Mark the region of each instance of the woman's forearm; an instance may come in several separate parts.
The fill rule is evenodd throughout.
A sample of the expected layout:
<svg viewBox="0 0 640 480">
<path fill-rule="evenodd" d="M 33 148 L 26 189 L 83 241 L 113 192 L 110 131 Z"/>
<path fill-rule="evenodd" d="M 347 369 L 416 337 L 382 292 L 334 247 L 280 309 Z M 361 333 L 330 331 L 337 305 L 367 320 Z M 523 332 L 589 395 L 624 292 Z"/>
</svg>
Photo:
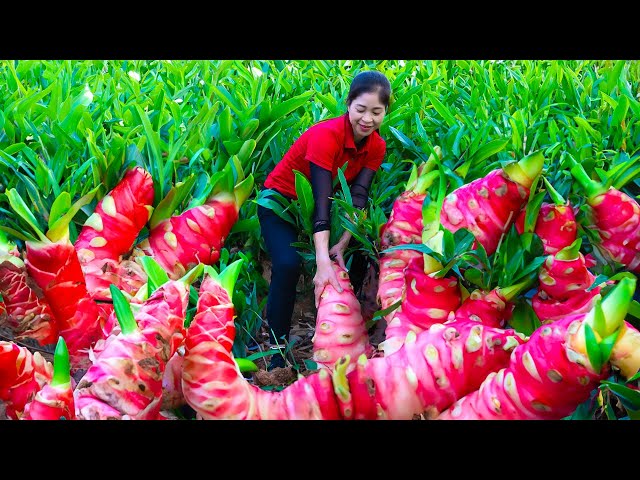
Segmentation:
<svg viewBox="0 0 640 480">
<path fill-rule="evenodd" d="M 345 246 L 346 247 L 349 243 L 351 239 L 352 235 L 350 231 L 345 229 L 345 230 L 340 239 L 338 243 L 339 243 Z"/>
<path fill-rule="evenodd" d="M 329 246 L 330 230 L 323 230 L 317 232 L 313 234 L 313 238 L 315 247 L 316 257 L 316 263 L 321 263 L 330 262 L 329 251 Z"/>
</svg>

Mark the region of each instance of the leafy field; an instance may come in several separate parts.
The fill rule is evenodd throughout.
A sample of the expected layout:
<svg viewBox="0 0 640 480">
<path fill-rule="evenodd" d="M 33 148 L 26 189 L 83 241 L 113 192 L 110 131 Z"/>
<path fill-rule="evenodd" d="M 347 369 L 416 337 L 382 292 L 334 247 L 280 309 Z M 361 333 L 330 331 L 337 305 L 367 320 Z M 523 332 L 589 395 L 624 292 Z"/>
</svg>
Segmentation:
<svg viewBox="0 0 640 480">
<path fill-rule="evenodd" d="M 215 263 L 218 272 L 242 259 L 233 294 L 236 332 L 232 355 L 253 360 L 260 368 L 273 352 L 265 349 L 265 306 L 270 266 L 257 219 L 257 204 L 267 205 L 309 233 L 309 186 L 300 182 L 301 200 L 282 205 L 260 192 L 265 178 L 300 133 L 315 122 L 344 113 L 350 79 L 364 69 L 382 70 L 392 83 L 392 104 L 380 132 L 387 143 L 387 156 L 372 185 L 368 209 L 358 215 L 351 205 L 347 187 L 338 182 L 332 233 L 333 241 L 348 227 L 376 271 L 383 249 L 379 229 L 387 222 L 394 202 L 404 191 L 413 169 L 438 156 L 439 179 L 429 190 L 435 199 L 537 151 L 545 158 L 541 176 L 530 189 L 524 235 L 509 227 L 495 253 L 482 257 L 482 268 L 471 268 L 460 246 L 472 237 L 450 236 L 442 258 L 467 292 L 505 288 L 529 280 L 528 288 L 514 299 L 515 308 L 509 326 L 528 336 L 541 326 L 530 301 L 538 286 L 537 270 L 547 257 L 531 227 L 542 204 L 559 197 L 574 205 L 581 253 L 594 260 L 590 269 L 599 284 L 628 276 L 630 268 L 603 255 L 598 235 L 590 225 L 587 195 L 570 170 L 575 163 L 581 165 L 590 178 L 636 198 L 640 193 L 640 63 L 636 61 L 465 61 L 461 60 L 427 61 L 403 60 L 340 61 L 231 60 L 217 61 L 34 61 L 0 60 L 0 228 L 21 253 L 27 242 L 49 232 L 62 237 L 62 217 L 67 221 L 69 242 L 74 243 L 96 207 L 134 165 L 149 171 L 153 187 L 150 217 L 133 242 L 139 246 L 163 220 L 204 204 L 224 185 L 228 189 L 251 177 L 251 185 Z M 571 418 L 636 419 L 640 408 L 637 379 L 624 379 L 615 368 Z M 310 354 L 315 315 L 311 298 L 314 256 L 310 233 L 301 234 L 300 243 L 305 269 L 300 281 L 294 333 L 299 338 L 291 345 L 297 370 L 307 376 L 318 368 Z M 370 334 L 389 312 L 375 307 L 377 278 L 361 296 Z M 640 305 L 632 301 L 626 321 L 640 327 Z M 197 295 L 192 289 L 187 312 L 191 319 L 195 313 Z M 296 376 L 263 388 L 277 390 Z M 52 344 L 42 350 L 53 353 Z"/>
</svg>

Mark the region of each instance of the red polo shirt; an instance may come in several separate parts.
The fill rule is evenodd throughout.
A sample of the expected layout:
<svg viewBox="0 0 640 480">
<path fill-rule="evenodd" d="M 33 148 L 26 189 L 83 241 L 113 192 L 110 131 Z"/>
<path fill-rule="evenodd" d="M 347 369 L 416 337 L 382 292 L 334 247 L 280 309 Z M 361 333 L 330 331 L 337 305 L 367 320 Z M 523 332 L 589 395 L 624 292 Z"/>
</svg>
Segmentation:
<svg viewBox="0 0 640 480">
<path fill-rule="evenodd" d="M 362 146 L 357 150 L 354 140 L 353 130 L 349 122 L 348 113 L 341 116 L 325 120 L 313 125 L 298 138 L 265 180 L 264 187 L 277 190 L 283 194 L 293 198 L 297 198 L 295 187 L 295 175 L 294 170 L 298 170 L 310 179 L 310 162 L 331 171 L 333 180 L 337 176 L 337 172 L 345 163 L 349 163 L 344 172 L 346 180 L 350 184 L 364 166 L 375 171 L 380 167 L 386 151 L 386 143 L 376 130 L 368 136 Z"/>
</svg>

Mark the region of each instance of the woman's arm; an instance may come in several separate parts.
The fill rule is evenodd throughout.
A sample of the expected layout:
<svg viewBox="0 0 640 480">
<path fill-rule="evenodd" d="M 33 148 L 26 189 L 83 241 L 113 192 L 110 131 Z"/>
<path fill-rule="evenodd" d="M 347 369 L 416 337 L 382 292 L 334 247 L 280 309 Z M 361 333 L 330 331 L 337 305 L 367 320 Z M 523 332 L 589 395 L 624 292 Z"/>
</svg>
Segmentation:
<svg viewBox="0 0 640 480">
<path fill-rule="evenodd" d="M 313 280 L 314 283 L 315 303 L 316 308 L 319 303 L 320 296 L 326 284 L 330 283 L 338 292 L 342 292 L 342 288 L 339 283 L 332 267 L 329 248 L 330 226 L 330 215 L 332 190 L 332 177 L 330 171 L 314 164 L 310 162 L 312 192 L 314 197 L 313 226 L 313 234 L 316 256 L 316 273 Z"/>
</svg>

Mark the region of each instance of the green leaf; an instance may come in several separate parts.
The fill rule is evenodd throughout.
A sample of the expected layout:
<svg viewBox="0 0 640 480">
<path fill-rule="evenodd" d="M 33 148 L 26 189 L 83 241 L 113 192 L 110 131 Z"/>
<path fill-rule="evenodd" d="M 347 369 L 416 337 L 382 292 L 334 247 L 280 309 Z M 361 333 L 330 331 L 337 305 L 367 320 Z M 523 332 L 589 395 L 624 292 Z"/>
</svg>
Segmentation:
<svg viewBox="0 0 640 480">
<path fill-rule="evenodd" d="M 311 184 L 304 174 L 294 169 L 295 177 L 295 187 L 301 211 L 302 219 L 308 231 L 311 231 L 311 220 L 315 204 L 313 196 Z"/>
<path fill-rule="evenodd" d="M 594 305 L 593 310 L 593 319 L 592 328 L 599 334 L 605 331 L 606 327 L 606 322 L 604 312 L 602 306 L 601 301 L 597 301 Z"/>
<path fill-rule="evenodd" d="M 42 232 L 39 227 L 38 222 L 33 214 L 29 209 L 20 195 L 14 187 L 6 192 L 6 195 L 12 208 L 22 219 L 26 221 L 40 240 L 47 243 L 49 240 Z"/>
<path fill-rule="evenodd" d="M 458 123 L 455 117 L 451 112 L 449 108 L 447 107 L 441 102 L 438 99 L 432 92 L 427 91 L 426 93 L 431 103 L 436 111 L 443 117 L 447 124 L 451 127 L 457 126 Z"/>
<path fill-rule="evenodd" d="M 256 215 L 256 217 L 246 218 L 247 219 L 238 220 L 233 226 L 230 233 L 253 232 L 257 231 L 260 227 L 259 220 Z"/>
<path fill-rule="evenodd" d="M 615 125 L 621 127 L 622 127 L 621 123 L 623 122 L 626 117 L 629 107 L 629 101 L 626 95 L 621 95 L 617 105 L 612 116 L 611 125 Z"/>
<path fill-rule="evenodd" d="M 109 285 L 114 307 L 114 311 L 123 335 L 127 335 L 134 332 L 137 328 L 137 325 L 130 305 L 123 293 L 113 284 Z"/>
<path fill-rule="evenodd" d="M 532 273 L 538 271 L 540 267 L 544 262 L 546 258 L 544 256 L 540 256 L 533 259 L 526 263 L 526 267 L 522 268 L 521 266 L 518 267 L 517 272 L 513 272 L 512 279 L 512 283 L 518 283 L 522 279 Z"/>
<path fill-rule="evenodd" d="M 405 244 L 393 246 L 383 250 L 379 253 L 384 254 L 389 253 L 394 251 L 403 250 L 414 250 L 424 254 L 427 254 L 435 257 L 439 257 L 440 255 L 424 244 L 420 243 L 421 244 Z"/>
<path fill-rule="evenodd" d="M 472 246 L 475 241 L 475 237 L 469 230 L 465 229 L 460 229 L 453 233 L 453 238 L 455 247 L 453 251 L 453 257 L 456 257 L 470 250 Z"/>
<path fill-rule="evenodd" d="M 599 139 L 601 135 L 591 126 L 587 120 L 581 117 L 577 116 L 576 116 L 572 118 L 574 119 L 574 121 L 580 126 L 584 128 L 589 134 L 595 138 Z"/>
<path fill-rule="evenodd" d="M 532 197 L 530 199 L 526 207 L 525 219 L 524 226 L 524 232 L 529 233 L 534 232 L 538 217 L 540 209 L 544 199 L 546 192 L 542 191 L 537 193 Z"/>
<path fill-rule="evenodd" d="M 640 380 L 640 371 L 627 380 L 627 382 L 633 382 L 638 380 L 639 378 Z"/>
<path fill-rule="evenodd" d="M 178 207 L 184 201 L 191 191 L 197 179 L 197 178 L 193 173 L 185 180 L 176 184 L 158 204 L 149 220 L 149 227 L 152 229 L 165 219 L 170 218 Z"/>
<path fill-rule="evenodd" d="M 603 364 L 608 363 L 611 355 L 612 350 L 620 333 L 620 328 L 612 334 L 608 336 L 601 340 L 600 345 L 601 356 Z"/>
<path fill-rule="evenodd" d="M 246 122 L 242 129 L 240 133 L 240 138 L 245 139 L 247 139 L 251 137 L 255 132 L 259 125 L 259 120 L 255 118 L 254 118 Z"/>
<path fill-rule="evenodd" d="M 304 359 L 303 362 L 307 370 L 312 371 L 318 370 L 319 368 L 318 364 L 314 361 L 310 359 Z"/>
<path fill-rule="evenodd" d="M 297 224 L 295 219 L 288 210 L 284 208 L 280 203 L 265 196 L 265 197 L 258 198 L 254 201 L 265 208 L 273 210 L 278 216 L 295 226 Z"/>
<path fill-rule="evenodd" d="M 241 140 L 227 140 L 229 141 L 224 141 L 222 142 L 225 149 L 229 156 L 237 155 L 238 154 L 245 143 L 245 141 Z"/>
<path fill-rule="evenodd" d="M 149 147 L 153 156 L 150 160 L 151 164 L 155 166 L 155 172 L 158 176 L 157 180 L 163 189 L 165 182 L 164 173 L 164 167 L 162 157 L 162 152 L 159 138 L 157 132 L 154 131 L 148 116 L 139 104 L 133 104 L 136 110 L 142 123 L 146 136 Z"/>
<path fill-rule="evenodd" d="M 306 104 L 315 93 L 314 91 L 309 91 L 279 103 L 272 108 L 270 113 L 269 120 L 270 122 L 274 122 L 287 115 Z"/>
<path fill-rule="evenodd" d="M 247 358 L 234 358 L 235 361 L 241 373 L 252 372 L 258 371 L 258 368 L 256 364 L 252 361 Z"/>
<path fill-rule="evenodd" d="M 467 281 L 481 289 L 487 289 L 485 283 L 483 279 L 484 276 L 482 271 L 474 268 L 469 268 L 464 270 L 464 277 Z"/>
<path fill-rule="evenodd" d="M 592 366 L 595 372 L 599 372 L 601 371 L 603 364 L 600 350 L 594 331 L 588 323 L 585 323 L 585 336 L 587 355 Z"/>
<path fill-rule="evenodd" d="M 412 140 L 399 130 L 391 126 L 389 129 L 393 135 L 397 138 L 404 147 L 414 152 L 419 152 L 419 149 Z"/>
<path fill-rule="evenodd" d="M 215 84 L 210 86 L 211 90 L 215 92 L 220 100 L 226 104 L 238 117 L 242 117 L 243 107 L 239 101 L 228 92 L 226 88 L 219 84 Z"/>
<path fill-rule="evenodd" d="M 351 196 L 350 189 L 347 183 L 346 178 L 343 172 L 343 168 L 339 168 L 337 174 L 341 187 L 343 195 L 344 194 L 346 201 L 348 205 L 353 206 L 352 198 Z M 346 170 L 346 163 L 344 167 Z"/>
<path fill-rule="evenodd" d="M 328 94 L 316 93 L 316 98 L 330 111 L 332 115 L 337 116 L 339 113 L 338 102 L 334 96 Z"/>
<path fill-rule="evenodd" d="M 606 380 L 602 380 L 600 385 L 604 385 L 612 391 L 621 401 L 626 408 L 631 409 L 635 411 L 640 410 L 640 391 L 635 390 L 628 387 L 624 385 Z"/>
<path fill-rule="evenodd" d="M 252 139 L 247 139 L 242 145 L 240 149 L 237 154 L 238 157 L 243 166 L 246 165 L 249 160 L 251 155 L 255 149 L 256 145 L 256 140 Z"/>
<path fill-rule="evenodd" d="M 58 220 L 68 211 L 71 206 L 71 199 L 69 193 L 65 191 L 60 194 L 54 201 L 51 207 L 48 224 L 50 229 L 55 223 Z"/>
<path fill-rule="evenodd" d="M 388 307 L 387 308 L 376 311 L 373 316 L 372 319 L 373 320 L 380 318 L 385 317 L 393 311 L 397 309 L 402 303 L 402 299 L 399 300 Z"/>
<path fill-rule="evenodd" d="M 231 137 L 233 133 L 233 126 L 231 112 L 230 108 L 228 106 L 223 110 L 221 111 L 218 117 L 219 131 L 219 137 L 221 142 L 228 141 Z"/>
<path fill-rule="evenodd" d="M 23 241 L 32 241 L 34 237 L 24 235 L 24 234 L 12 228 L 2 225 L 0 225 L 0 230 L 6 232 Z"/>
<path fill-rule="evenodd" d="M 509 325 L 515 330 L 527 336 L 529 336 L 542 325 L 535 312 L 529 303 L 523 299 L 518 299 L 513 311 L 512 317 L 509 321 Z"/>
<path fill-rule="evenodd" d="M 479 164 L 491 156 L 505 149 L 505 147 L 509 144 L 510 140 L 508 139 L 496 139 L 486 143 L 472 154 L 469 158 L 469 163 L 474 166 Z"/>
<path fill-rule="evenodd" d="M 52 386 L 65 386 L 69 388 L 71 387 L 70 367 L 69 358 L 69 353 L 64 338 L 59 335 L 54 354 L 54 372 L 50 384 Z"/>
<path fill-rule="evenodd" d="M 168 273 L 151 257 L 146 255 L 139 258 L 139 261 L 147 274 L 148 288 L 148 296 L 151 296 L 155 290 L 165 283 L 169 281 Z"/>
<path fill-rule="evenodd" d="M 54 223 L 47 231 L 47 237 L 55 242 L 68 235 L 69 225 L 73 218 L 82 207 L 90 203 L 101 186 L 97 186 L 79 199 L 69 208 L 67 212 L 58 219 Z"/>
<path fill-rule="evenodd" d="M 607 77 L 606 84 L 606 92 L 611 95 L 616 86 L 621 75 L 623 69 L 626 62 L 623 60 L 618 60 L 611 71 L 608 72 L 606 76 Z"/>
<path fill-rule="evenodd" d="M 589 399 L 582 403 L 581 403 L 571 415 L 564 419 L 571 420 L 592 420 L 596 412 L 597 408 L 597 404 L 590 399 Z"/>
</svg>

